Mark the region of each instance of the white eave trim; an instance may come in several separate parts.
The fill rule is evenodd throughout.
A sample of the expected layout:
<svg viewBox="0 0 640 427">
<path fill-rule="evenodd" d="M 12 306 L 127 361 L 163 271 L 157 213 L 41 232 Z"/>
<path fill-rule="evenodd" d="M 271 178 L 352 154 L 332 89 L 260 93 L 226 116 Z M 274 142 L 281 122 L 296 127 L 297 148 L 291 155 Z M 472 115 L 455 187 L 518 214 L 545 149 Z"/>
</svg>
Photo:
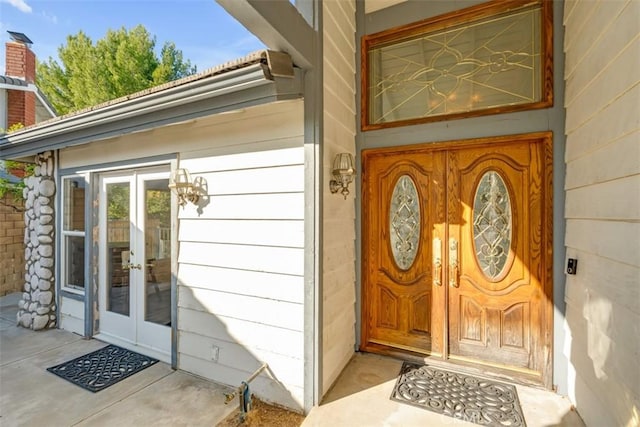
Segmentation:
<svg viewBox="0 0 640 427">
<path fill-rule="evenodd" d="M 164 125 L 172 122 L 176 123 L 187 119 L 187 114 L 181 115 L 180 107 L 187 108 L 195 103 L 241 92 L 246 93 L 232 104 L 218 105 L 210 108 L 208 114 L 213 114 L 238 108 L 238 102 L 245 101 L 266 102 L 281 99 L 301 98 L 301 73 L 297 72 L 293 78 L 273 78 L 264 64 L 256 63 L 238 69 L 207 77 L 163 90 L 91 110 L 43 122 L 37 126 L 0 137 L 0 153 L 1 157 L 30 155 L 38 152 L 70 146 Z M 283 87 L 285 93 L 278 99 L 279 87 Z M 206 115 L 191 111 L 189 115 Z M 284 80 L 284 84 L 277 83 Z"/>
</svg>

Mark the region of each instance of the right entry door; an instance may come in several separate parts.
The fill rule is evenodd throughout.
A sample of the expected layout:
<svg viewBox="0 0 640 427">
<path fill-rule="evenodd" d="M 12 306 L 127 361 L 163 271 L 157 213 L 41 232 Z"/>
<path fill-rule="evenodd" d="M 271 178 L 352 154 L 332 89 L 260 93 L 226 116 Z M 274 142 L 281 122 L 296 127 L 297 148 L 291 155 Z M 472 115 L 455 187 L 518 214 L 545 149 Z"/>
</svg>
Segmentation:
<svg viewBox="0 0 640 427">
<path fill-rule="evenodd" d="M 450 358 L 507 368 L 536 376 L 549 371 L 550 355 L 550 295 L 546 294 L 545 285 L 550 285 L 551 264 L 547 262 L 551 251 L 551 194 L 550 165 L 546 165 L 545 158 L 550 156 L 550 139 L 524 136 L 505 141 L 490 141 L 486 143 L 447 151 L 447 219 L 448 239 L 446 243 L 448 275 L 448 345 Z M 546 379 L 538 377 L 539 381 L 546 383 Z"/>
<path fill-rule="evenodd" d="M 514 376 L 549 386 L 551 382 L 552 302 L 551 267 L 552 193 L 551 170 L 552 155 L 551 133 L 544 133 L 378 150 L 368 150 L 363 153 L 363 350 L 377 352 L 392 349 L 424 354 L 510 373 Z M 405 246 L 416 248 L 409 263 L 394 253 Z M 415 198 L 395 189 L 403 189 L 403 179 L 416 184 Z M 406 209 L 398 200 L 415 200 L 417 204 Z M 416 328 L 416 319 L 424 319 L 424 328 Z M 402 238 L 400 244 L 393 240 L 394 233 Z M 419 233 L 412 245 L 413 233 Z"/>
</svg>

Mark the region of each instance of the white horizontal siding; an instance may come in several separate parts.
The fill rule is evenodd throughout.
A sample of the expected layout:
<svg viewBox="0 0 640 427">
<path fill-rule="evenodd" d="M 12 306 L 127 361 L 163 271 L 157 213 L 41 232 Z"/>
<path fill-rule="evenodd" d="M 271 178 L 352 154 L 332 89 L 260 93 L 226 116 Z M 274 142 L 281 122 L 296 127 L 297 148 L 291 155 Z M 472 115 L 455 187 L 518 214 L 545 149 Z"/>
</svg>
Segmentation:
<svg viewBox="0 0 640 427">
<path fill-rule="evenodd" d="M 304 165 L 294 165 L 292 166 L 266 167 L 260 168 L 203 173 L 199 173 L 198 176 L 206 180 L 208 195 L 225 195 L 246 194 L 279 193 L 299 192 L 304 191 Z"/>
<path fill-rule="evenodd" d="M 184 242 L 211 242 L 216 243 L 225 242 L 231 244 L 300 248 L 304 248 L 304 220 L 244 220 L 240 219 L 230 220 L 209 220 L 203 221 L 199 219 L 183 219 L 180 224 L 179 239 Z"/>
<path fill-rule="evenodd" d="M 60 302 L 60 328 L 80 335 L 84 337 L 84 302 L 69 298 L 61 297 Z"/>
<path fill-rule="evenodd" d="M 607 66 L 611 66 L 611 61 L 623 51 L 629 40 L 623 40 L 620 46 L 611 46 L 606 44 L 614 41 L 610 39 L 613 34 L 605 29 L 598 31 L 588 22 L 583 28 L 582 32 L 578 33 L 577 44 L 567 52 L 565 63 L 568 77 L 565 95 L 572 99 L 587 86 L 593 77 L 593 70 L 606 71 Z M 616 20 L 633 18 L 630 16 L 622 16 L 621 13 L 627 5 L 627 1 L 616 1 L 609 4 L 602 3 L 591 9 L 595 11 L 590 18 L 594 20 L 609 19 L 612 25 L 616 25 Z"/>
<path fill-rule="evenodd" d="M 304 193 L 278 193 L 274 194 L 249 194 L 208 196 L 203 202 L 207 206 L 199 213 L 198 208 L 192 205 L 186 206 L 181 212 L 181 218 L 188 219 L 269 219 L 279 219 L 298 220 L 302 218 L 304 213 Z"/>
<path fill-rule="evenodd" d="M 263 400 L 285 406 L 291 408 L 296 408 L 301 411 L 300 403 L 303 399 L 303 389 L 290 385 L 286 385 L 273 380 L 266 374 L 262 374 L 251 382 L 250 387 L 250 392 L 259 396 Z M 181 363 L 190 367 L 189 371 L 206 378 L 214 378 L 218 382 L 230 385 L 237 387 L 251 375 L 253 371 L 245 371 L 232 368 L 226 366 L 185 354 L 181 355 Z"/>
<path fill-rule="evenodd" d="M 301 165 L 304 161 L 304 149 L 300 145 L 300 136 L 288 136 L 283 138 L 259 142 L 239 147 L 233 147 L 214 151 L 215 156 L 211 156 L 211 150 L 192 151 L 181 154 L 181 158 L 189 164 L 190 171 L 195 174 L 206 172 L 233 171 L 243 169 L 268 168 L 278 164 L 280 167 Z M 294 119 L 301 120 L 302 116 Z"/>
<path fill-rule="evenodd" d="M 212 266 L 259 272 L 267 272 L 302 276 L 304 272 L 304 250 L 297 248 L 288 248 L 230 244 L 208 243 L 181 242 L 180 249 L 179 262 L 187 268 L 189 264 Z"/>
<path fill-rule="evenodd" d="M 572 219 L 567 220 L 565 243 L 567 247 L 576 249 L 605 258 L 633 266 L 640 269 L 640 222 Z"/>
<path fill-rule="evenodd" d="M 225 114 L 211 116 L 159 129 L 136 133 L 74 147 L 70 147 L 60 151 L 59 168 L 65 169 L 116 162 L 129 162 L 133 159 L 173 154 L 180 150 L 182 158 L 207 158 L 199 152 L 215 150 L 222 151 L 226 148 L 229 154 L 224 161 L 233 162 L 234 157 L 244 160 L 243 153 L 258 152 L 265 156 L 264 162 L 270 165 L 278 164 L 268 158 L 276 158 L 280 155 L 279 148 L 288 147 L 300 147 L 300 130 L 303 114 L 302 101 L 294 100 L 267 104 Z M 279 164 L 286 164 L 286 158 Z M 212 163 L 216 163 L 216 159 L 211 159 Z M 197 166 L 194 171 L 201 171 Z M 218 170 L 205 168 L 203 170 Z M 251 165 L 248 157 L 247 164 Z"/>
<path fill-rule="evenodd" d="M 566 298 L 570 304 L 581 304 L 584 298 L 583 294 L 585 289 L 605 295 L 618 302 L 620 306 L 638 314 L 638 301 L 640 301 L 640 286 L 620 286 L 621 283 L 633 283 L 638 280 L 638 267 L 623 263 L 617 260 L 604 258 L 598 255 L 584 251 L 578 251 L 572 248 L 568 254 L 569 257 L 578 258 L 580 275 L 567 275 L 566 290 Z"/>
<path fill-rule="evenodd" d="M 277 300 L 225 292 L 213 291 L 197 288 L 190 288 L 180 285 L 178 297 L 182 308 L 201 311 L 221 316 L 258 323 L 266 323 L 275 327 L 297 331 L 303 331 L 303 312 L 301 304 Z"/>
<path fill-rule="evenodd" d="M 304 296 L 303 281 L 302 276 L 268 273 L 200 265 L 191 265 L 187 268 L 183 268 L 180 274 L 181 285 L 190 288 L 195 288 L 271 299 L 302 304 Z"/>
<path fill-rule="evenodd" d="M 563 350 L 569 361 L 569 394 L 587 425 L 635 425 L 639 424 L 640 373 L 636 363 L 640 358 L 640 204 L 640 59 L 640 2 L 623 0 L 614 2 L 578 1 L 565 3 L 566 98 L 566 196 L 565 203 L 567 256 L 578 259 L 577 275 L 567 276 L 565 296 L 567 338 Z"/>
<path fill-rule="evenodd" d="M 596 75 L 592 68 L 585 69 L 581 67 L 573 76 L 567 80 L 567 86 L 573 90 L 566 98 L 566 106 L 571 108 L 567 109 L 566 128 L 571 130 L 576 128 L 593 117 L 600 109 L 614 101 L 638 83 L 635 78 L 640 72 L 640 62 L 637 57 L 640 52 L 640 38 L 631 41 L 625 40 L 620 41 L 621 49 L 609 64 L 601 64 Z M 613 81 L 609 79 L 611 71 L 619 70 L 623 68 L 626 72 Z M 599 98 L 599 103 L 586 102 L 595 96 Z M 640 16 L 640 2 L 635 2 L 639 12 L 636 17 Z M 611 45 L 607 47 L 604 51 L 611 52 Z M 594 65 L 586 64 L 591 67 Z"/>
<path fill-rule="evenodd" d="M 246 374 L 252 373 L 264 363 L 268 364 L 272 370 L 279 372 L 278 379 L 281 381 L 297 388 L 303 388 L 302 377 L 298 374 L 303 368 L 304 360 L 279 353 L 275 353 L 254 348 L 250 351 L 245 347 L 235 342 L 225 341 L 197 334 L 181 331 L 180 338 L 182 345 L 191 349 L 193 357 L 213 362 L 231 369 L 237 370 Z M 214 347 L 218 347 L 217 362 L 212 360 L 212 351 Z M 243 367 L 238 370 L 238 366 Z"/>
<path fill-rule="evenodd" d="M 264 399 L 298 409 L 302 408 L 304 384 L 303 336 L 304 326 L 304 160 L 302 106 L 298 110 L 268 118 L 256 117 L 249 121 L 235 122 L 235 129 L 223 128 L 234 136 L 246 132 L 264 138 L 264 143 L 241 137 L 247 144 L 234 146 L 205 148 L 185 145 L 178 164 L 203 182 L 201 200 L 196 206 L 190 204 L 179 210 L 178 253 L 178 356 L 180 368 L 232 386 L 239 386 L 261 363 L 268 363 L 274 378 L 264 374 L 251 383 L 252 392 Z M 211 127 L 212 139 L 228 138 Z"/>
<path fill-rule="evenodd" d="M 179 330 L 232 343 L 235 343 L 253 351 L 260 350 L 296 358 L 303 343 L 303 332 L 235 318 L 227 317 L 201 310 L 195 310 L 191 308 L 179 308 L 178 314 L 179 320 Z"/>
<path fill-rule="evenodd" d="M 640 217 L 640 174 L 576 188 L 567 191 L 566 217 L 588 219 L 594 218 L 612 220 L 633 220 Z M 593 194 L 598 194 L 600 198 L 597 204 L 593 203 Z"/>
<path fill-rule="evenodd" d="M 322 250 L 323 264 L 323 337 L 322 384 L 324 393 L 329 389 L 354 353 L 355 337 L 355 212 L 354 204 L 355 183 L 350 186 L 351 195 L 345 200 L 342 195 L 329 193 L 328 178 L 322 187 L 323 207 L 323 246 Z M 355 72 L 356 68 L 355 55 L 355 2 L 351 1 L 323 2 L 324 27 L 323 32 L 323 64 L 324 82 L 323 91 L 324 113 L 324 176 L 330 178 L 333 159 L 337 153 L 347 152 L 355 156 L 356 111 L 355 98 L 356 91 Z"/>
<path fill-rule="evenodd" d="M 638 141 L 640 137 L 640 131 L 636 131 L 588 153 L 585 153 L 568 164 L 566 170 L 565 188 L 570 189 L 587 186 L 591 184 L 600 183 L 634 175 L 640 168 L 640 145 Z"/>
</svg>

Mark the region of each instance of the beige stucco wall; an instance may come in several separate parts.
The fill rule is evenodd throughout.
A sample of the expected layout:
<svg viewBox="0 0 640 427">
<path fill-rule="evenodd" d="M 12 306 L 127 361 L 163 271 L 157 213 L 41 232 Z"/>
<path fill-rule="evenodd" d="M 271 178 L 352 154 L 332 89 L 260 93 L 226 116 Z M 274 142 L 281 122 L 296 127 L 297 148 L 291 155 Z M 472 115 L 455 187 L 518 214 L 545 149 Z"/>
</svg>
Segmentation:
<svg viewBox="0 0 640 427">
<path fill-rule="evenodd" d="M 351 1 L 324 1 L 323 6 L 323 70 L 324 130 L 323 233 L 322 275 L 323 289 L 323 393 L 327 391 L 354 353 L 355 333 L 355 183 L 350 186 L 351 193 L 345 200 L 341 194 L 330 194 L 329 183 L 333 161 L 337 153 L 348 152 L 355 156 L 355 119 L 356 115 L 355 100 L 355 3 Z"/>
<path fill-rule="evenodd" d="M 636 0 L 601 1 L 584 0 L 565 2 L 566 102 L 566 236 L 567 256 L 579 259 L 577 274 L 568 276 L 566 286 L 566 341 L 563 350 L 569 361 L 569 394 L 587 425 L 600 426 L 608 425 L 629 426 L 640 424 L 640 310 L 640 25 L 640 3 Z"/>
</svg>

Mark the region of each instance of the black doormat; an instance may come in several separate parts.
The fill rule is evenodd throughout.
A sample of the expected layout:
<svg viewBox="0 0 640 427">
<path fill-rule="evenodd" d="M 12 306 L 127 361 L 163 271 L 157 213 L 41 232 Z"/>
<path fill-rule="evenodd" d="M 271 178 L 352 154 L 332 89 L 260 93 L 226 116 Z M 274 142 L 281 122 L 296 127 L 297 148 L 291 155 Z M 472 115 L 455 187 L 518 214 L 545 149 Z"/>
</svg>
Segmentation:
<svg viewBox="0 0 640 427">
<path fill-rule="evenodd" d="M 481 425 L 494 426 L 526 427 L 515 386 L 444 370 L 430 366 L 421 365 L 405 362 L 402 368 L 390 399 L 416 406 L 437 413 Z"/>
<path fill-rule="evenodd" d="M 83 388 L 92 392 L 97 392 L 106 388 L 158 362 L 158 360 L 114 345 L 109 345 L 105 347 L 56 366 L 47 368 L 48 371 Z"/>
</svg>

